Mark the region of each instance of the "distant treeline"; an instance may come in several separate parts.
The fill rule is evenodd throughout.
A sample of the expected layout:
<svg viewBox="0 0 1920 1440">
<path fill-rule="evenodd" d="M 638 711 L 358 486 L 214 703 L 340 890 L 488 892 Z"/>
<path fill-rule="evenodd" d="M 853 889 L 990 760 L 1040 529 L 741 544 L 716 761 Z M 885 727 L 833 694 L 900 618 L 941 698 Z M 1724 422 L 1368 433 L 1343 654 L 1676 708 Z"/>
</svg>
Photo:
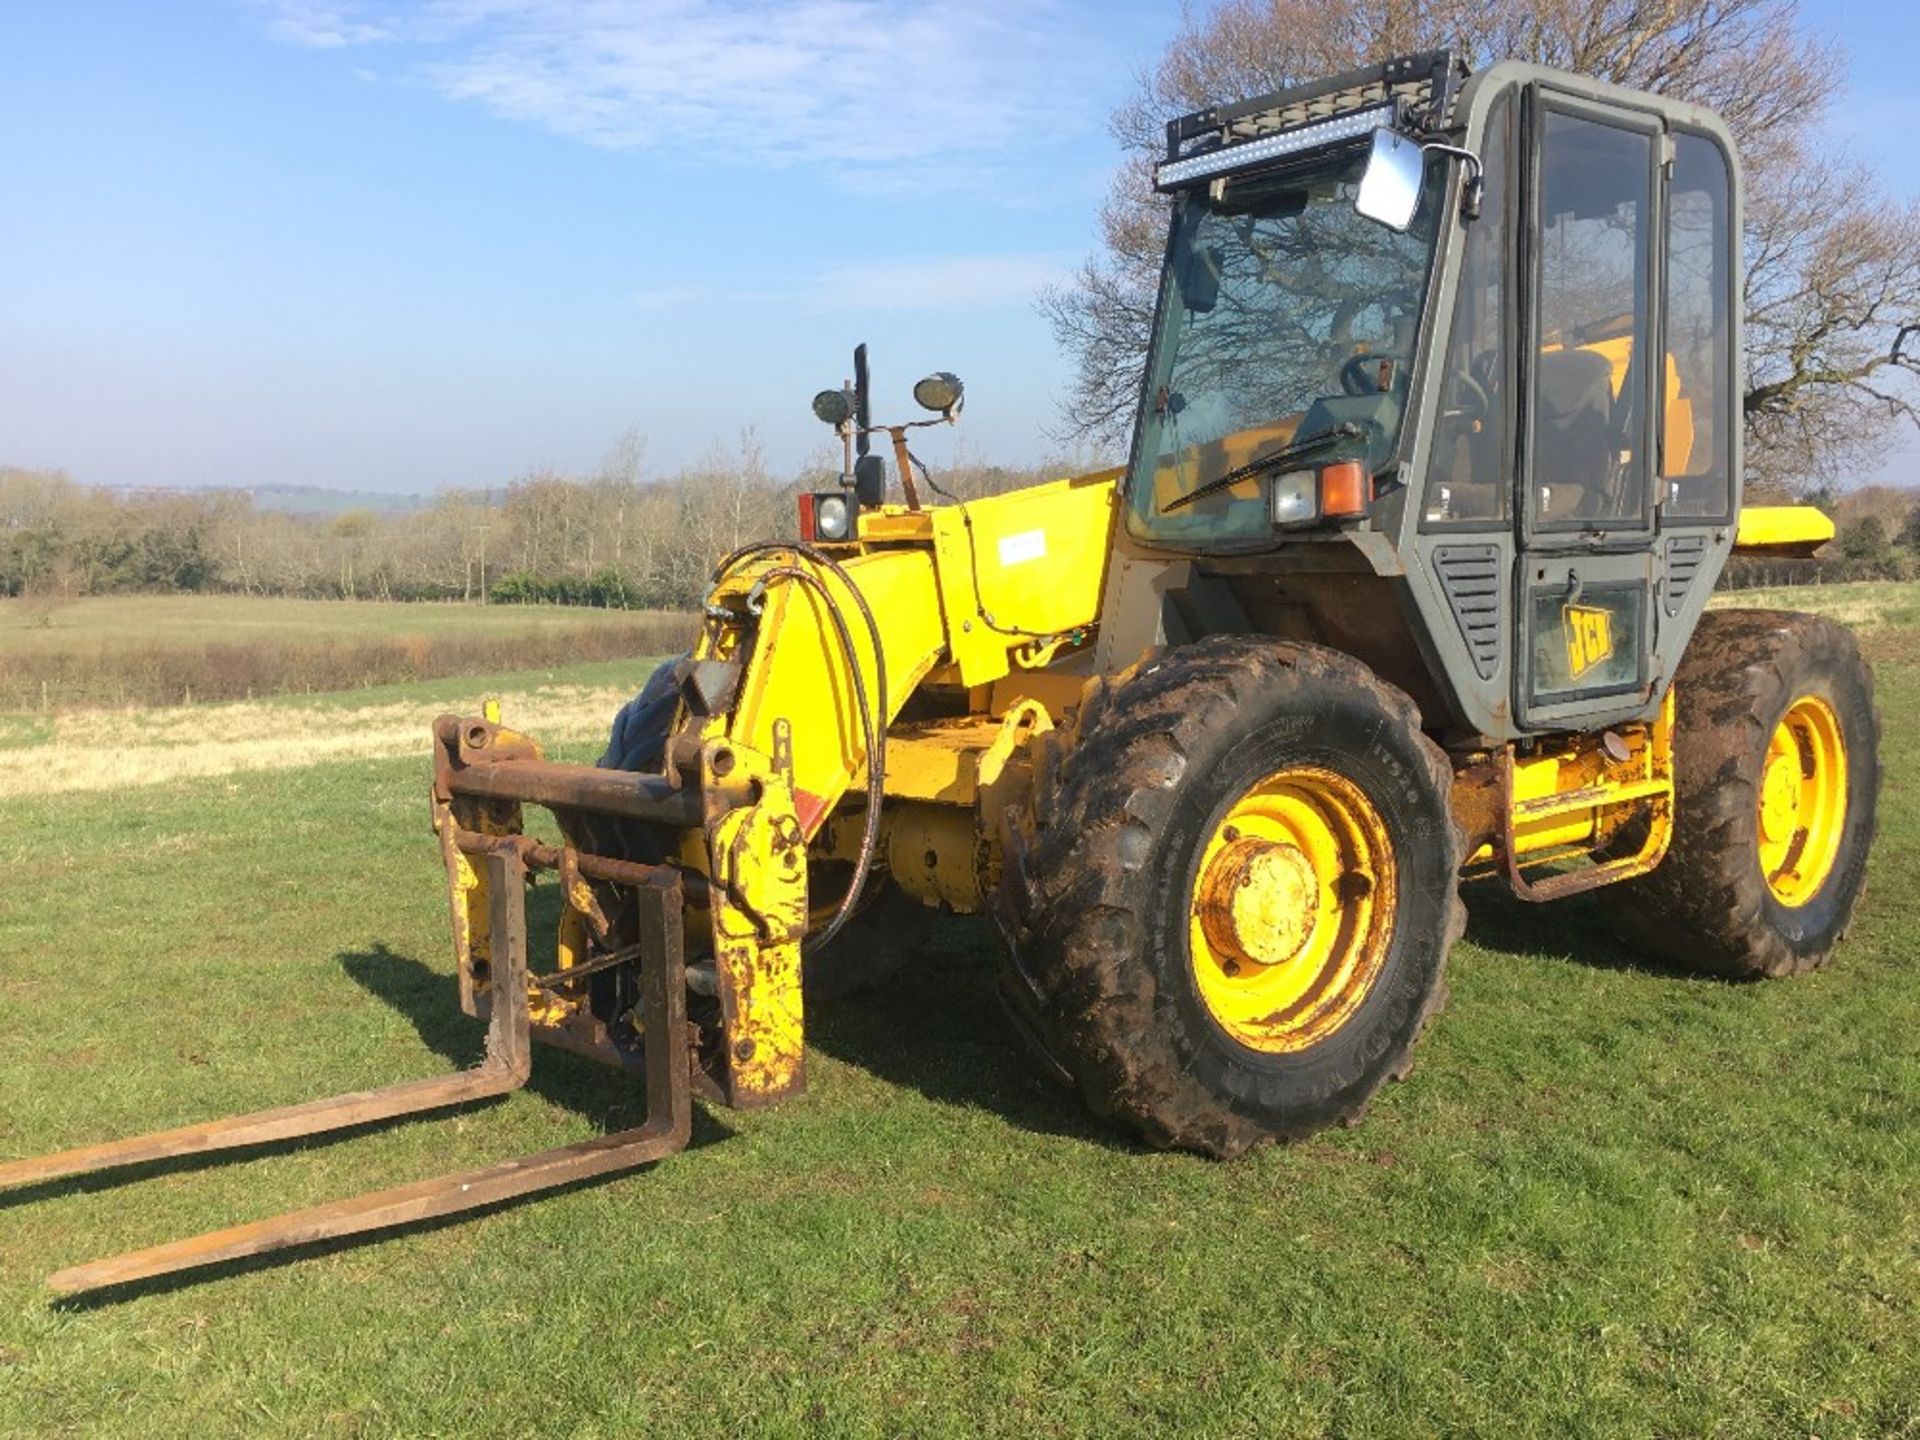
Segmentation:
<svg viewBox="0 0 1920 1440">
<path fill-rule="evenodd" d="M 62 473 L 0 467 L 0 596 L 147 593 L 223 593 L 310 598 L 489 601 L 670 609 L 698 605 L 716 559 L 749 540 L 794 536 L 798 493 L 835 483 L 825 470 L 776 479 L 752 439 L 673 474 L 653 479 L 643 471 L 641 442 L 630 437 L 588 476 L 533 473 L 497 491 L 447 490 L 425 508 L 386 515 L 363 509 L 332 516 L 295 515 L 259 508 L 245 492 L 115 492 L 83 486 Z M 935 472 L 941 488 L 968 499 L 1073 473 L 1066 463 L 1026 469 L 967 464 Z"/>
<path fill-rule="evenodd" d="M 447 490 L 424 508 L 397 513 L 356 510 L 329 517 L 259 509 L 245 492 L 114 492 L 82 486 L 63 474 L 0 467 L 0 596 L 68 596 L 138 592 L 579 605 L 626 609 L 681 609 L 699 604 L 717 558 L 752 539 L 793 537 L 798 493 L 832 485 L 832 473 L 812 470 L 782 481 L 771 475 L 751 438 L 732 453 L 714 452 L 694 466 L 658 479 L 644 474 L 640 441 L 630 436 L 590 475 L 531 474 L 498 491 Z M 1807 497 L 1837 519 L 1839 538 L 1815 561 L 1799 563 L 1791 578 L 1800 582 L 1920 577 L 1920 499 L 1913 490 L 1874 486 L 1847 492 L 1817 491 Z M 935 473 L 942 491 L 970 499 L 1092 468 L 1091 461 L 1068 461 L 1030 469 L 963 464 Z M 1784 583 L 1773 562 L 1749 562 L 1729 571 L 1729 585 Z"/>
</svg>

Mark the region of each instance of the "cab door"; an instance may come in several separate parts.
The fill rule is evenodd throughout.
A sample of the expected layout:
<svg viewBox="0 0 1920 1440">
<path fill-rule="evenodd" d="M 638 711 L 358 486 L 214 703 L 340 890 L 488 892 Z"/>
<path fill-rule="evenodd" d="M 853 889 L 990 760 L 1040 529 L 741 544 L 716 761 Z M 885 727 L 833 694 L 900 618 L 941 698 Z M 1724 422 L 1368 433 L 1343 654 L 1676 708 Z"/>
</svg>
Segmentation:
<svg viewBox="0 0 1920 1440">
<path fill-rule="evenodd" d="M 1520 452 L 1513 508 L 1518 552 L 1513 676 L 1515 716 L 1525 730 L 1567 729 L 1644 712 L 1659 684 L 1652 672 L 1654 545 L 1660 469 L 1655 430 L 1660 410 L 1661 181 L 1666 138 L 1659 116 L 1535 85 L 1528 88 L 1523 106 L 1527 186 L 1523 209 L 1519 335 Z"/>
</svg>

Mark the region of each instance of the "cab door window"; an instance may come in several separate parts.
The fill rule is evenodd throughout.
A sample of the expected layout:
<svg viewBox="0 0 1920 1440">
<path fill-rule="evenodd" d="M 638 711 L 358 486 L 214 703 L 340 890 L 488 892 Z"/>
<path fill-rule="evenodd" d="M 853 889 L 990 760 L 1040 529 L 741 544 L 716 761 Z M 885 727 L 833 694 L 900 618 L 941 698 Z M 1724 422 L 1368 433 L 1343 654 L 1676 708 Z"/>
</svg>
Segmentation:
<svg viewBox="0 0 1920 1440">
<path fill-rule="evenodd" d="M 1441 404 L 1432 452 L 1425 520 L 1430 524 L 1457 522 L 1467 525 L 1506 522 L 1512 470 L 1511 433 L 1507 427 L 1509 350 L 1506 335 L 1506 299 L 1513 286 L 1509 267 L 1511 226 L 1507 210 L 1513 103 L 1503 94 L 1490 110 L 1482 141 L 1484 187 L 1480 219 L 1467 228 L 1448 351 L 1442 373 Z"/>
<path fill-rule="evenodd" d="M 1651 473 L 1649 401 L 1652 391 L 1645 369 L 1651 349 L 1650 261 L 1655 134 L 1547 108 L 1541 133 L 1537 286 L 1529 503 L 1534 529 L 1594 530 L 1644 525 Z"/>
<path fill-rule="evenodd" d="M 1667 229 L 1666 373 L 1662 386 L 1662 455 L 1667 513 L 1676 519 L 1717 519 L 1731 514 L 1731 433 L 1734 421 L 1730 319 L 1732 308 L 1729 166 L 1719 146 L 1704 135 L 1681 131 L 1674 135 L 1674 161 L 1669 189 Z"/>
</svg>

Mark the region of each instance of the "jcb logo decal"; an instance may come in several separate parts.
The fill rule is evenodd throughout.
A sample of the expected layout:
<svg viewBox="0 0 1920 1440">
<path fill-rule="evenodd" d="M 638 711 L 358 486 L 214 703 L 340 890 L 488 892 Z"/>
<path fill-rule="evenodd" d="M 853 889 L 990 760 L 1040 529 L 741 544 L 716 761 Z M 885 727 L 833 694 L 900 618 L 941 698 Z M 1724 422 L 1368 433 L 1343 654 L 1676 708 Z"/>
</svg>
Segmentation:
<svg viewBox="0 0 1920 1440">
<path fill-rule="evenodd" d="M 1563 619 L 1568 657 L 1570 678 L 1579 679 L 1614 654 L 1611 611 L 1601 608 L 1569 604 L 1563 607 Z"/>
</svg>

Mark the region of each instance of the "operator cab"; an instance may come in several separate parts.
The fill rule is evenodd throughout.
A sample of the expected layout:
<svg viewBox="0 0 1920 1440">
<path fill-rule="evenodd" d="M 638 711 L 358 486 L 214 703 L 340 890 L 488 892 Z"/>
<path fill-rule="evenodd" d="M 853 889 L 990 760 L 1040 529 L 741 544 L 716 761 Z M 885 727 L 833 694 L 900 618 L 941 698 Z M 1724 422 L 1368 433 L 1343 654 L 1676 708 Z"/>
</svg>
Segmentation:
<svg viewBox="0 0 1920 1440">
<path fill-rule="evenodd" d="M 1433 731 L 1497 740 L 1647 717 L 1657 705 L 1732 540 L 1739 499 L 1737 169 L 1726 126 L 1704 109 L 1537 67 L 1506 62 L 1476 76 L 1442 50 L 1174 120 L 1156 182 L 1172 201 L 1170 236 L 1126 486 L 1121 554 L 1106 599 L 1115 634 L 1131 644 L 1143 632 L 1126 617 L 1155 606 L 1162 643 L 1225 627 L 1318 641 L 1352 652 L 1414 695 Z"/>
</svg>

